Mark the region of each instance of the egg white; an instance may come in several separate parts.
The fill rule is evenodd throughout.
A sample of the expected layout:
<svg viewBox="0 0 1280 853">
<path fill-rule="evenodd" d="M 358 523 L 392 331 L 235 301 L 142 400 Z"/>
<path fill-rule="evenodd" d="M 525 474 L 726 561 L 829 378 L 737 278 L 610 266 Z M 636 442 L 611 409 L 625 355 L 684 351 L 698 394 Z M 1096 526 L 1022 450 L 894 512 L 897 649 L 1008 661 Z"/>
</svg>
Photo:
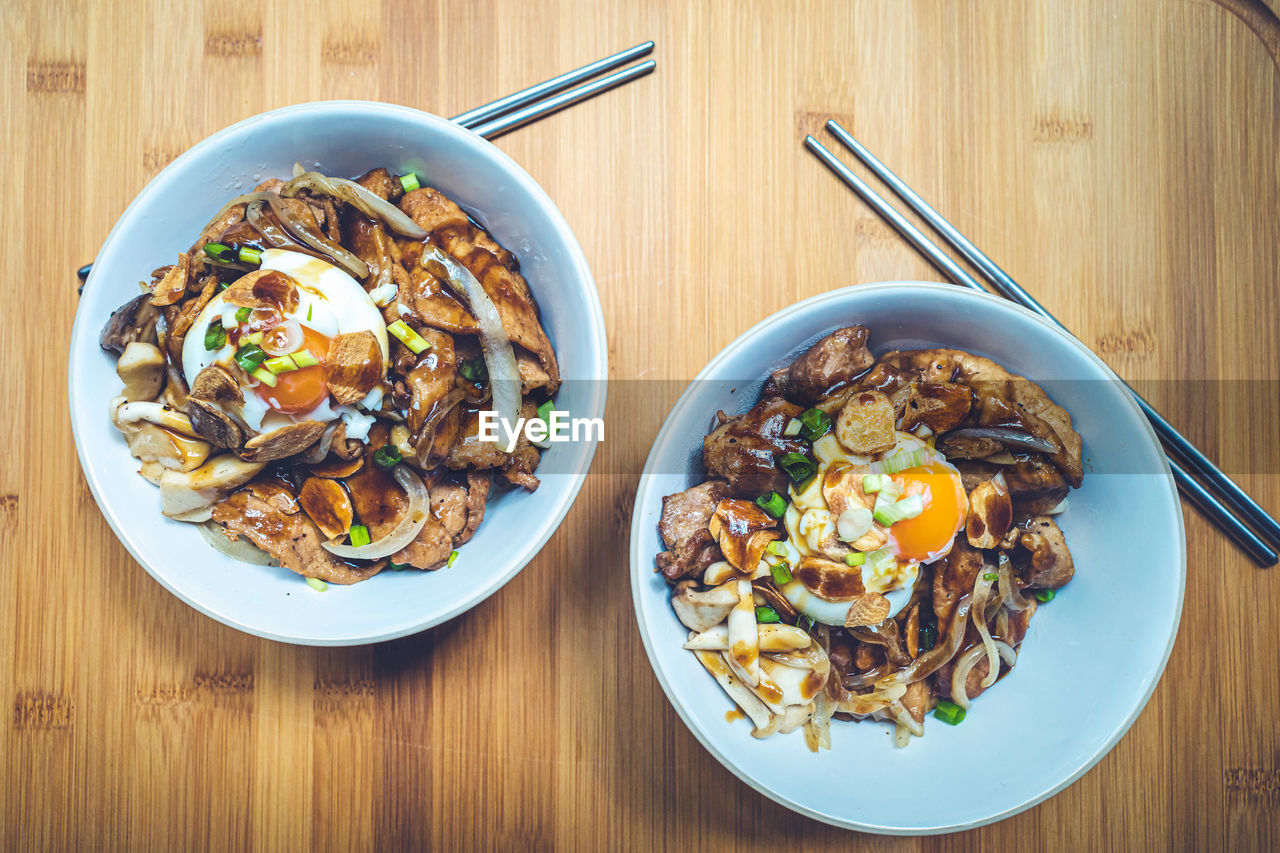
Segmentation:
<svg viewBox="0 0 1280 853">
<path fill-rule="evenodd" d="M 301 253 L 278 249 L 262 251 L 261 268 L 285 273 L 297 281 L 300 299 L 297 309 L 286 316 L 313 330 L 330 337 L 340 334 L 364 331 L 373 332 L 381 351 L 384 377 L 390 356 L 386 325 L 379 310 L 369 295 L 353 277 L 327 262 Z M 328 396 L 310 411 L 291 415 L 276 412 L 252 390 L 252 386 L 244 386 L 244 405 L 226 407 L 254 430 L 265 431 L 303 420 L 330 421 L 340 417 L 347 423 L 347 437 L 366 440 L 373 418 L 352 407 L 334 405 Z M 185 338 L 182 354 L 183 372 L 189 383 L 203 369 L 216 362 L 228 365 L 233 363 L 236 348 L 229 343 L 218 350 L 206 350 L 204 346 L 205 333 L 213 320 L 221 320 L 225 328 L 234 326 L 235 307 L 225 301 L 223 293 L 216 294 L 200 313 Z M 362 403 L 376 409 L 381 397 L 381 390 L 377 388 Z"/>
</svg>

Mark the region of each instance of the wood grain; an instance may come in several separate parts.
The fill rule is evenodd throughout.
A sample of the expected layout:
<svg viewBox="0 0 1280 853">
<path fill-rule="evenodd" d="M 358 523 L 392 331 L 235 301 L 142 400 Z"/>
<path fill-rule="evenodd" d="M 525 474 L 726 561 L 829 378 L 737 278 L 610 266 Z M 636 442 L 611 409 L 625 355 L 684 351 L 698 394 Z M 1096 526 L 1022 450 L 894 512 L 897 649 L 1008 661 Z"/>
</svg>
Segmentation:
<svg viewBox="0 0 1280 853">
<path fill-rule="evenodd" d="M 1262 406 L 1280 379 L 1280 109 L 1274 4 L 1250 0 L 1059 0 L 1031 3 L 854 0 L 646 2 L 314 2 L 98 3 L 15 0 L 0 17 L 0 166 L 10 202 L 1 207 L 0 384 L 11 407 L 9 451 L 0 455 L 0 633 L 0 696 L 13 707 L 0 724 L 0 845 L 7 849 L 960 849 L 998 847 L 1275 849 L 1280 843 L 1280 596 L 1277 571 L 1258 571 L 1191 510 L 1188 514 L 1188 604 L 1167 673 L 1135 727 L 1095 769 L 1051 801 L 995 826 L 941 839 L 875 839 L 809 822 L 761 798 L 720 767 L 682 726 L 651 674 L 634 626 L 627 582 L 627 527 L 640 464 L 679 386 L 746 326 L 796 300 L 845 283 L 940 277 L 800 148 L 801 137 L 835 115 L 1128 378 L 1148 381 L 1169 418 L 1219 455 L 1272 512 L 1280 511 L 1275 422 L 1249 407 L 1210 407 L 1170 379 L 1255 379 Z M 472 612 L 426 634 L 370 648 L 313 651 L 256 640 L 198 615 L 154 583 L 113 538 L 77 469 L 67 416 L 64 345 L 76 304 L 74 269 L 91 258 L 119 213 L 150 177 L 192 143 L 234 121 L 274 106 L 329 97 L 394 101 L 449 115 L 650 37 L 658 42 L 656 75 L 499 140 L 557 200 L 591 261 L 605 309 L 613 379 L 649 382 L 645 407 L 612 402 L 609 440 L 565 525 L 520 577 Z M 530 648 L 518 632 L 536 616 L 545 644 Z"/>
</svg>

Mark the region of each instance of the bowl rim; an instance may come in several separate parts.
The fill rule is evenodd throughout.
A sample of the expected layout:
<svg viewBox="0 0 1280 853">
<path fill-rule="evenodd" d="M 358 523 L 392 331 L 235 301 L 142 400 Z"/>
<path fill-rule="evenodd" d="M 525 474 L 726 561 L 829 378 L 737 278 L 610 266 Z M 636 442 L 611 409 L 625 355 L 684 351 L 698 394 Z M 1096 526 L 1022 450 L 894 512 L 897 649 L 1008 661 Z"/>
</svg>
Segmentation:
<svg viewBox="0 0 1280 853">
<path fill-rule="evenodd" d="M 654 471 L 658 450 L 672 440 L 673 414 L 687 404 L 700 381 L 710 378 L 728 357 L 766 327 L 791 316 L 812 310 L 823 303 L 840 301 L 852 293 L 885 292 L 906 288 L 930 290 L 1012 309 L 1037 323 L 1047 332 L 1062 339 L 1111 379 L 1121 380 L 1094 352 L 1068 332 L 1033 312 L 999 296 L 942 283 L 907 280 L 897 280 L 839 287 L 798 301 L 760 320 L 723 347 L 696 375 L 670 409 L 652 445 L 641 475 L 633 505 L 629 552 L 633 613 L 651 668 L 672 707 L 701 745 L 736 777 L 767 798 L 795 812 L 832 826 L 880 835 L 921 836 L 957 832 L 996 823 L 1038 805 L 1073 784 L 1105 757 L 1129 730 L 1145 708 L 1164 673 L 1178 633 L 1185 596 L 1187 553 L 1183 512 L 1174 511 L 1178 541 L 1177 600 L 1172 627 L 1158 665 L 1145 690 L 1128 715 L 1094 754 L 1082 762 L 1065 779 L 1035 794 L 1020 805 L 986 817 L 948 825 L 929 827 L 893 826 L 866 823 L 826 814 L 774 791 L 764 783 L 739 768 L 734 761 L 715 746 L 694 721 L 674 693 L 674 688 L 658 661 L 657 654 L 642 617 L 645 594 L 642 581 L 653 573 L 653 556 L 639 553 L 646 524 L 644 504 L 639 498 Z M 1181 506 L 1170 466 L 1161 450 L 1162 480 L 1176 508 Z M 1131 395 L 1125 397 L 1150 442 L 1159 449 L 1159 439 Z"/>
<path fill-rule="evenodd" d="M 591 378 L 590 415 L 603 417 L 607 396 L 608 372 L 608 350 L 603 313 L 594 278 L 578 240 L 558 207 L 537 181 L 509 155 L 483 137 L 443 117 L 408 106 L 384 102 L 353 99 L 308 101 L 260 112 L 223 127 L 192 145 L 146 182 L 115 221 L 95 256 L 102 257 L 115 240 L 123 224 L 136 216 L 168 174 L 179 167 L 208 154 L 243 133 L 262 123 L 339 108 L 384 115 L 388 114 L 453 135 L 484 151 L 530 194 L 565 244 L 571 267 L 584 285 L 580 298 L 591 320 L 586 331 L 597 358 L 586 365 L 597 373 Z M 80 406 L 74 394 L 80 367 L 76 352 L 83 326 L 93 322 L 81 308 L 84 303 L 78 300 L 68 345 L 67 391 L 72 432 L 79 466 L 97 506 L 116 537 L 137 564 L 171 594 L 201 614 L 248 634 L 279 642 L 317 647 L 357 646 L 383 642 L 423 632 L 472 609 L 497 592 L 529 564 L 558 529 L 576 501 L 598 448 L 590 443 L 572 470 L 556 475 L 574 478 L 561 503 L 539 528 L 538 534 L 516 549 L 510 567 L 457 604 L 436 615 L 373 634 L 311 636 L 279 633 L 244 623 L 231 613 L 206 605 L 182 590 L 142 558 L 114 509 L 104 499 L 98 477 L 87 461 L 76 413 Z M 103 268 L 95 263 L 83 286 L 90 287 Z"/>
</svg>

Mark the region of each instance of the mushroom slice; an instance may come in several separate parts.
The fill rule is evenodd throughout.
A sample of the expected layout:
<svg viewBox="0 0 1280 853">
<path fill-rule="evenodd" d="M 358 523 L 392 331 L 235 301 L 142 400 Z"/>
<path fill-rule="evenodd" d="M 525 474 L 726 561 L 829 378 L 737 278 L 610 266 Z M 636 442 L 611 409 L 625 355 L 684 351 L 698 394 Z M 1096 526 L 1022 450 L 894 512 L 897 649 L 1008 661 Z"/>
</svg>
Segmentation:
<svg viewBox="0 0 1280 853">
<path fill-rule="evenodd" d="M 866 593 L 855 598 L 852 602 L 845 618 L 845 627 L 858 627 L 878 624 L 888 618 L 890 610 L 889 600 L 884 596 L 877 593 Z"/>
<path fill-rule="evenodd" d="M 206 367 L 198 373 L 192 382 L 188 393 L 188 397 L 196 397 L 206 401 L 228 401 L 239 405 L 244 403 L 243 393 L 239 384 L 229 371 L 219 364 L 214 363 Z"/>
<path fill-rule="evenodd" d="M 764 512 L 752 501 L 733 499 L 720 500 L 708 524 L 708 529 L 719 545 L 724 557 L 733 567 L 746 574 L 751 574 L 756 570 L 768 543 L 781 538 L 781 534 L 776 528 L 776 521 Z"/>
<path fill-rule="evenodd" d="M 238 307 L 269 308 L 286 314 L 296 311 L 300 301 L 300 295 L 295 280 L 290 276 L 280 271 L 259 269 L 248 273 L 235 281 L 222 294 L 225 303 Z"/>
<path fill-rule="evenodd" d="M 219 448 L 230 449 L 239 447 L 243 441 L 243 433 L 233 419 L 212 402 L 193 396 L 187 396 L 186 411 L 197 433 Z"/>
<path fill-rule="evenodd" d="M 895 426 L 896 419 L 893 405 L 887 396 L 879 391 L 869 390 L 852 394 L 838 415 L 835 433 L 840 444 L 850 451 L 862 455 L 867 455 L 891 449 L 896 443 Z"/>
<path fill-rule="evenodd" d="M 762 730 L 768 727 L 773 716 L 767 706 L 733 674 L 719 653 L 708 651 L 693 651 L 696 657 L 752 722 L 757 730 Z"/>
<path fill-rule="evenodd" d="M 384 366 L 379 342 L 372 332 L 366 331 L 341 334 L 332 338 L 324 364 L 325 381 L 334 399 L 341 405 L 353 405 L 364 399 L 384 376 Z"/>
<path fill-rule="evenodd" d="M 793 577 L 818 596 L 829 601 L 852 601 L 863 595 L 866 591 L 863 580 L 861 567 L 851 567 L 844 563 L 817 556 L 804 556 L 792 570 Z"/>
<path fill-rule="evenodd" d="M 124 397 L 130 402 L 155 400 L 164 385 L 165 376 L 163 355 L 156 345 L 135 340 L 126 345 L 123 353 L 117 362 L 116 369 L 117 374 L 124 383 Z"/>
<path fill-rule="evenodd" d="M 308 471 L 312 476 L 333 479 L 342 479 L 356 473 L 364 465 L 364 456 L 362 455 L 350 460 L 335 457 L 310 465 Z"/>
<path fill-rule="evenodd" d="M 702 592 L 695 592 L 696 583 L 687 579 L 677 584 L 671 598 L 674 611 L 681 622 L 691 630 L 701 632 L 721 623 L 729 614 L 738 602 L 738 595 L 735 584 L 727 584 Z"/>
<path fill-rule="evenodd" d="M 211 509 L 214 504 L 232 490 L 246 483 L 263 468 L 265 464 L 246 462 L 229 453 L 214 458 L 195 470 L 188 472 L 167 471 L 161 476 L 160 485 L 163 515 L 185 521 L 207 521 L 211 516 Z"/>
<path fill-rule="evenodd" d="M 1002 473 L 997 473 L 995 477 L 980 484 L 971 491 L 969 497 L 969 510 L 966 522 L 966 536 L 970 545 L 976 548 L 988 549 L 995 548 L 1007 534 L 1012 524 L 1012 506 L 1010 494 Z"/>
<path fill-rule="evenodd" d="M 335 480 L 318 477 L 311 477 L 304 482 L 298 496 L 299 501 L 310 518 L 328 539 L 335 539 L 349 532 L 353 521 L 354 513 L 351 499 L 345 488 Z"/>
<path fill-rule="evenodd" d="M 251 462 L 266 462 L 284 458 L 303 451 L 318 440 L 326 427 L 326 423 L 313 420 L 307 420 L 275 429 L 270 432 L 257 435 L 247 441 L 240 457 Z"/>
<path fill-rule="evenodd" d="M 186 292 L 189 274 L 189 259 L 186 254 L 182 254 L 175 265 L 171 266 L 161 279 L 153 287 L 150 299 L 152 305 L 160 307 L 171 305 L 181 300 Z"/>
<path fill-rule="evenodd" d="M 737 580 L 736 584 L 738 596 L 738 600 L 728 615 L 728 629 L 729 649 L 726 658 L 734 672 L 750 687 L 756 687 L 760 681 L 760 667 L 759 642 L 752 585 L 749 580 Z"/>
<path fill-rule="evenodd" d="M 156 323 L 160 316 L 159 310 L 149 302 L 149 294 L 143 293 L 122 305 L 112 312 L 99 337 L 99 344 L 105 350 L 118 353 L 122 353 L 128 343 L 136 341 L 157 342 Z"/>
<path fill-rule="evenodd" d="M 790 652 L 810 647 L 812 640 L 808 633 L 797 627 L 780 623 L 758 625 L 760 652 Z M 720 624 L 698 634 L 692 635 L 683 648 L 690 650 L 725 651 L 729 650 L 728 629 L 726 625 Z"/>
</svg>

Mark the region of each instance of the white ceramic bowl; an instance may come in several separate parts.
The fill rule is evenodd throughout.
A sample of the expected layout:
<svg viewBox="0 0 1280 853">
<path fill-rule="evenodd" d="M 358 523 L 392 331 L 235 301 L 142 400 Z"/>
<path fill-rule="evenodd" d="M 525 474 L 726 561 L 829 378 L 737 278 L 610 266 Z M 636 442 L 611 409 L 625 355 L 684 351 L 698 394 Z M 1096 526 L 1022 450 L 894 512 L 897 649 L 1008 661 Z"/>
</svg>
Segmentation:
<svg viewBox="0 0 1280 853">
<path fill-rule="evenodd" d="M 143 189 L 117 222 L 98 255 L 79 304 L 71 339 L 69 377 L 70 412 L 79 458 L 94 497 L 121 542 L 162 585 L 201 612 L 249 633 L 289 642 L 317 645 L 350 645 L 387 640 L 429 628 L 475 606 L 518 573 L 553 534 L 577 495 L 595 449 L 592 443 L 557 444 L 545 455 L 541 472 L 551 470 L 535 493 L 510 492 L 490 501 L 484 522 L 452 568 L 433 572 L 385 572 L 361 584 L 315 593 L 290 571 L 237 563 L 212 549 L 193 526 L 161 517 L 158 490 L 135 473 L 137 465 L 108 419 L 107 403 L 120 389 L 113 358 L 98 347 L 97 337 L 111 310 L 138 293 L 138 282 L 188 248 L 206 221 L 231 197 L 270 177 L 288 177 L 295 160 L 338 176 L 355 176 L 380 165 L 398 173 L 413 170 L 476 216 L 503 246 L 515 253 L 539 302 L 544 323 L 567 381 L 556 402 L 575 416 L 603 417 L 607 358 L 603 317 L 591 273 L 573 234 L 549 197 L 522 168 L 489 142 L 441 118 L 401 106 L 366 102 L 319 102 L 283 108 L 247 119 L 207 138 L 176 159 Z"/>
<path fill-rule="evenodd" d="M 999 820 L 1045 799 L 1080 777 L 1114 745 L 1140 713 L 1162 673 L 1178 627 L 1185 577 L 1185 547 L 1179 498 L 1153 432 L 1108 368 L 1080 344 L 1011 302 L 945 285 L 898 283 L 845 288 L 800 302 L 765 320 L 731 343 L 705 368 L 676 404 L 655 441 L 635 501 L 631 546 L 633 599 L 639 627 L 654 670 L 676 710 L 707 749 L 731 771 L 768 797 L 800 813 L 835 825 L 885 834 L 929 834 L 968 828 Z M 1037 611 L 1013 672 L 976 700 L 965 721 L 955 728 L 926 717 L 925 734 L 903 749 L 895 748 L 890 727 L 880 723 L 832 723 L 832 750 L 810 754 L 800 733 L 754 740 L 747 721 L 725 722 L 732 702 L 681 643 L 688 634 L 668 605 L 669 587 L 654 571 L 662 497 L 704 480 L 699 447 L 717 409 L 740 413 L 755 403 L 763 379 L 824 334 L 855 322 L 870 328 L 872 351 L 945 346 L 982 354 L 1035 381 L 1052 380 L 1048 392 L 1071 413 L 1084 442 L 1086 478 L 1059 520 L 1075 558 L 1076 576 L 1053 601 Z"/>
</svg>

